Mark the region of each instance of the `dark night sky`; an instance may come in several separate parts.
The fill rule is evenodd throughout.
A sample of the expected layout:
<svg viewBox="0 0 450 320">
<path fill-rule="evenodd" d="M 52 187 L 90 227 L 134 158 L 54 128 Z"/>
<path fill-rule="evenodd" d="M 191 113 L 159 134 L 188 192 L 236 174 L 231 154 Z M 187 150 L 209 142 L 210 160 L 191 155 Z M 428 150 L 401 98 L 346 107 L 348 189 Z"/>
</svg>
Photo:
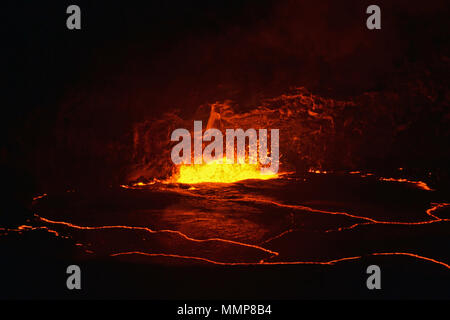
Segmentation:
<svg viewBox="0 0 450 320">
<path fill-rule="evenodd" d="M 27 100 L 22 103 L 20 109 L 52 105 L 74 87 L 83 90 L 108 90 L 111 86 L 119 94 L 130 94 L 155 104 L 178 104 L 171 93 L 177 91 L 194 105 L 213 99 L 231 98 L 250 103 L 255 96 L 262 95 L 271 96 L 293 86 L 305 85 L 311 90 L 336 96 L 357 94 L 366 91 L 382 89 L 407 61 L 425 60 L 448 43 L 442 43 L 448 29 L 445 1 L 412 2 L 408 1 L 378 1 L 382 9 L 383 27 L 382 31 L 368 31 L 365 27 L 367 1 L 206 1 L 170 1 L 156 2 L 148 1 L 130 4 L 123 2 L 77 2 L 82 10 L 82 31 L 70 31 L 65 28 L 65 9 L 70 2 L 53 3 L 42 1 L 31 3 L 24 1 L 11 3 L 6 11 L 7 39 L 12 42 L 4 48 L 9 56 L 8 63 L 9 90 Z M 11 104 L 17 104 L 17 96 L 13 95 Z M 26 97 L 18 94 L 27 89 Z"/>
</svg>

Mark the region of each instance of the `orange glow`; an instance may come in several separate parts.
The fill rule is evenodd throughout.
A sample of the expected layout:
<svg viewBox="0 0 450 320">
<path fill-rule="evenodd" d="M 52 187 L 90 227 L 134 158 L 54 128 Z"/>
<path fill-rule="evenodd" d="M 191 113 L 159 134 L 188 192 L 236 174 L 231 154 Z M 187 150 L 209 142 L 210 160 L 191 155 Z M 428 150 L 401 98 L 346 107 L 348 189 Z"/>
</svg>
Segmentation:
<svg viewBox="0 0 450 320">
<path fill-rule="evenodd" d="M 416 187 L 420 189 L 429 191 L 433 191 L 425 182 L 419 181 L 413 181 L 405 179 L 399 178 L 401 179 L 391 178 L 380 178 L 381 181 L 390 181 L 406 183 L 412 184 L 416 186 Z"/>
<path fill-rule="evenodd" d="M 311 168 L 307 171 L 310 173 L 321 174 L 325 174 L 329 173 L 328 171 L 320 170 Z"/>
<path fill-rule="evenodd" d="M 73 224 L 68 222 L 51 220 L 43 217 L 35 216 L 42 221 L 48 223 L 58 225 L 63 225 L 72 228 L 82 230 L 122 229 L 137 230 L 145 231 L 151 233 L 169 233 L 178 235 L 183 238 L 190 241 L 195 242 L 218 242 L 231 244 L 239 246 L 253 248 L 270 254 L 276 256 L 280 253 L 256 245 L 230 240 L 218 238 L 198 239 L 193 238 L 179 231 L 175 230 L 153 230 L 147 227 L 127 226 L 114 225 L 110 226 L 81 226 Z"/>
<path fill-rule="evenodd" d="M 46 197 L 47 195 L 45 192 L 44 194 L 35 196 L 34 198 L 33 196 L 33 201 L 35 201 L 42 198 Z"/>
<path fill-rule="evenodd" d="M 261 261 L 258 263 L 234 262 L 221 262 L 199 257 L 191 256 L 185 256 L 173 254 L 156 253 L 150 253 L 135 251 L 130 252 L 124 252 L 114 253 L 109 256 L 114 256 L 112 257 L 127 255 L 140 255 L 152 257 L 159 256 L 176 258 L 199 261 L 219 265 L 235 266 L 250 265 L 334 265 L 341 262 L 362 259 L 362 256 L 345 257 L 327 261 L 287 261 L 269 262 Z M 416 254 L 405 252 L 376 252 L 367 255 L 370 256 L 407 256 L 437 264 L 449 269 L 450 269 L 450 265 L 441 261 Z"/>
<path fill-rule="evenodd" d="M 245 163 L 241 164 L 237 163 L 230 164 L 226 162 L 225 156 L 221 164 L 219 161 L 212 161 L 208 163 L 187 165 L 183 164 L 178 167 L 178 171 L 172 178 L 175 182 L 189 184 L 194 184 L 207 182 L 218 183 L 230 183 L 250 179 L 256 179 L 265 180 L 279 177 L 277 173 L 261 173 L 259 164 L 253 164 Z"/>
</svg>

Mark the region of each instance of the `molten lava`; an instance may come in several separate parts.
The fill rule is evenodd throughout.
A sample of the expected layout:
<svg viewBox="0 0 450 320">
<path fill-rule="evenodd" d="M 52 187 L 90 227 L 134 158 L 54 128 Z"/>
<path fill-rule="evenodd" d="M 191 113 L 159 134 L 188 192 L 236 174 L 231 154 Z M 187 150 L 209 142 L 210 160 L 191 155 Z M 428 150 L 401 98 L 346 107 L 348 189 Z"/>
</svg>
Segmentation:
<svg viewBox="0 0 450 320">
<path fill-rule="evenodd" d="M 225 156 L 221 164 L 219 161 L 212 161 L 208 163 L 186 165 L 188 164 L 183 164 L 178 167 L 178 173 L 174 176 L 174 180 L 179 183 L 192 184 L 208 182 L 221 183 L 231 183 L 243 180 L 252 179 L 258 179 L 265 180 L 279 177 L 277 173 L 271 173 L 267 174 L 261 173 L 259 164 L 240 163 L 226 163 L 226 159 Z"/>
</svg>

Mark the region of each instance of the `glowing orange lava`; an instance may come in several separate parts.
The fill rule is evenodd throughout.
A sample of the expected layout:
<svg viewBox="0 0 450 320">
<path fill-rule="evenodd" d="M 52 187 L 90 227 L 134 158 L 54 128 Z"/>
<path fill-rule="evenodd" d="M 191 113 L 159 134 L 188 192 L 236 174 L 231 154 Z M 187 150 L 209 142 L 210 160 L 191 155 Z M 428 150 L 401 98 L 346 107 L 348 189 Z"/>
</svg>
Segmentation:
<svg viewBox="0 0 450 320">
<path fill-rule="evenodd" d="M 265 180 L 279 177 L 277 173 L 262 173 L 260 164 L 238 163 L 226 163 L 226 157 L 220 162 L 216 160 L 208 163 L 186 165 L 188 164 L 183 164 L 178 167 L 178 171 L 173 178 L 177 183 L 194 184 L 207 182 L 220 183 L 230 183 L 250 179 L 256 179 Z"/>
</svg>

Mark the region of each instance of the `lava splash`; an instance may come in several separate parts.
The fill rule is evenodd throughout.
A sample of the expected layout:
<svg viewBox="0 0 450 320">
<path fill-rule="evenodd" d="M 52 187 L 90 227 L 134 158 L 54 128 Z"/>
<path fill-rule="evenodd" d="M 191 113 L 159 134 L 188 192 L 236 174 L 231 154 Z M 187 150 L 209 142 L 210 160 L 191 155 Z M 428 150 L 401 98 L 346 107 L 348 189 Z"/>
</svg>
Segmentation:
<svg viewBox="0 0 450 320">
<path fill-rule="evenodd" d="M 189 184 L 194 184 L 206 182 L 217 183 L 231 183 L 244 180 L 253 179 L 265 180 L 277 178 L 279 174 L 274 172 L 268 173 L 261 173 L 259 164 L 241 163 L 226 163 L 225 158 L 221 161 L 214 160 L 208 163 L 187 165 L 185 164 L 179 166 L 179 171 L 173 178 L 174 182 Z"/>
</svg>

